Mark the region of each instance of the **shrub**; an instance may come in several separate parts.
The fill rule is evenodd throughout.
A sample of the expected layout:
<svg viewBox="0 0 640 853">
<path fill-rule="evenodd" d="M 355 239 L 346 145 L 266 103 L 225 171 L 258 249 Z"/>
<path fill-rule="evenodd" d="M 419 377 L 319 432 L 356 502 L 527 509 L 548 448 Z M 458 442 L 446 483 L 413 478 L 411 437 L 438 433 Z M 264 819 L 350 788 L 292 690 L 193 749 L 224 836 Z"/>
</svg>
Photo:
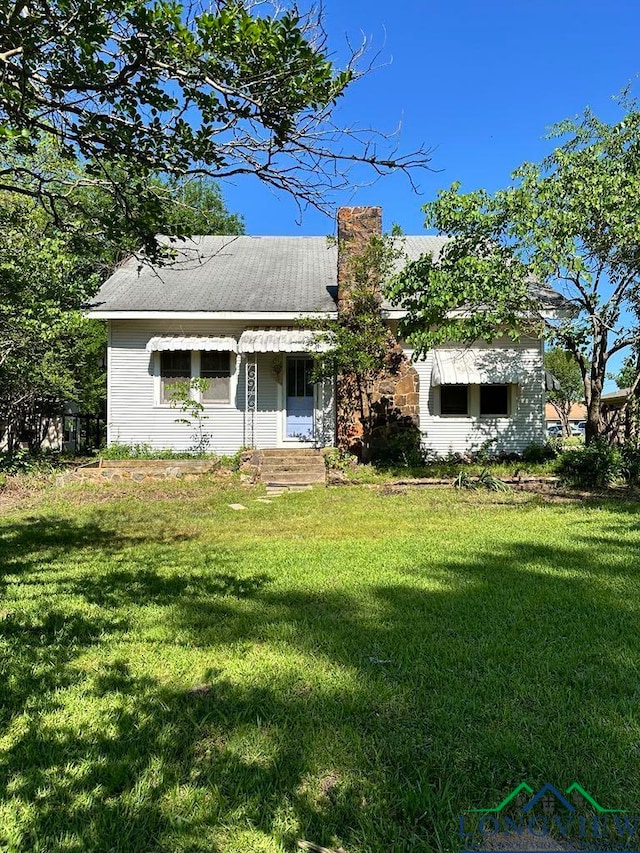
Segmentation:
<svg viewBox="0 0 640 853">
<path fill-rule="evenodd" d="M 496 477 L 485 468 L 478 476 L 474 478 L 466 471 L 461 471 L 456 478 L 453 483 L 454 488 L 471 490 L 475 490 L 482 487 L 491 491 L 497 491 L 506 492 L 511 491 L 510 487 L 502 480 Z"/>
<path fill-rule="evenodd" d="M 422 434 L 412 423 L 400 424 L 394 421 L 377 427 L 372 431 L 370 446 L 370 460 L 380 466 L 395 466 L 413 468 L 420 467 L 424 464 L 425 454 L 422 445 Z"/>
<path fill-rule="evenodd" d="M 128 445 L 119 443 L 112 443 L 100 451 L 101 458 L 111 460 L 142 459 L 172 459 L 193 458 L 194 455 L 215 456 L 215 454 L 196 454 L 193 452 L 177 452 L 169 449 L 155 450 L 148 444 L 142 443 Z"/>
<path fill-rule="evenodd" d="M 330 448 L 324 452 L 325 465 L 329 470 L 340 471 L 346 474 L 354 468 L 357 464 L 357 460 L 355 456 L 342 449 L 336 448 Z"/>
<path fill-rule="evenodd" d="M 564 452 L 559 456 L 558 473 L 563 480 L 575 487 L 591 489 L 598 489 L 605 488 L 613 483 L 622 474 L 622 458 L 619 450 L 603 442 L 593 442 L 582 449 L 570 450 Z"/>
<path fill-rule="evenodd" d="M 636 441 L 628 442 L 623 445 L 621 449 L 622 474 L 627 484 L 631 487 L 640 485 L 640 442 Z"/>
<path fill-rule="evenodd" d="M 11 476 L 22 474 L 33 474 L 37 473 L 50 474 L 54 469 L 54 463 L 58 458 L 51 453 L 47 452 L 32 454 L 26 449 L 19 449 L 12 453 L 6 453 L 0 454 L 0 472 L 6 475 Z"/>
<path fill-rule="evenodd" d="M 557 458 L 558 454 L 558 446 L 549 441 L 542 443 L 532 442 L 522 451 L 522 461 L 527 463 L 538 464 L 542 464 L 550 460 Z"/>
</svg>

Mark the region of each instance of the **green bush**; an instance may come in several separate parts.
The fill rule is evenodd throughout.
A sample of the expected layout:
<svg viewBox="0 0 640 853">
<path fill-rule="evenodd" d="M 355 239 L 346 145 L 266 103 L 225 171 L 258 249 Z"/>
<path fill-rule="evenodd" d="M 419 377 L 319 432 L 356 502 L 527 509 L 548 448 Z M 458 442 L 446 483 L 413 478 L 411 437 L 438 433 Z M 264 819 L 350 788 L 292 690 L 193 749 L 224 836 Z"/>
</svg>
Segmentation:
<svg viewBox="0 0 640 853">
<path fill-rule="evenodd" d="M 325 465 L 329 470 L 338 471 L 346 474 L 357 466 L 357 458 L 353 455 L 344 450 L 337 448 L 330 448 L 324 452 Z"/>
<path fill-rule="evenodd" d="M 19 449 L 10 454 L 6 453 L 0 454 L 0 472 L 9 476 L 13 476 L 21 474 L 41 473 L 48 474 L 54 470 L 58 455 L 47 452 L 32 454 L 26 449 Z"/>
<path fill-rule="evenodd" d="M 627 484 L 632 487 L 640 485 L 640 442 L 636 441 L 628 442 L 623 445 L 621 449 L 622 469 L 622 474 Z"/>
<path fill-rule="evenodd" d="M 581 449 L 564 451 L 559 457 L 558 466 L 558 474 L 566 482 L 575 487 L 591 489 L 597 489 L 606 488 L 622 475 L 622 456 L 618 449 L 603 442 L 594 442 Z"/>
<path fill-rule="evenodd" d="M 527 463 L 541 464 L 550 460 L 557 458 L 558 454 L 558 445 L 546 440 L 544 443 L 532 442 L 522 451 L 522 460 Z"/>
<path fill-rule="evenodd" d="M 215 454 L 195 454 L 192 452 L 178 452 L 168 449 L 155 450 L 148 444 L 144 443 L 130 444 L 112 443 L 101 450 L 100 454 L 103 459 L 114 460 L 139 459 L 176 459 L 193 458 L 194 455 L 215 456 Z"/>
</svg>

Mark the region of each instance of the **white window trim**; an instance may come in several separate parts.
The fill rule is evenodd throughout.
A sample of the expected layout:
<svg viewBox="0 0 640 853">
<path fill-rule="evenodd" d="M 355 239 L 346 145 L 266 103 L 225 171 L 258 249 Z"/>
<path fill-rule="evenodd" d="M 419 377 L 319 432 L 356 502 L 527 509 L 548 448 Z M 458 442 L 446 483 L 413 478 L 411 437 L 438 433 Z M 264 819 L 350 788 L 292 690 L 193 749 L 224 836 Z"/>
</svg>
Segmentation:
<svg viewBox="0 0 640 853">
<path fill-rule="evenodd" d="M 229 352 L 231 373 L 229 379 L 229 402 L 204 401 L 201 397 L 201 393 L 191 388 L 191 398 L 200 401 L 207 411 L 220 409 L 225 410 L 236 408 L 235 401 L 237 393 L 241 355 L 235 354 L 235 362 L 232 358 L 234 354 Z M 161 354 L 159 351 L 152 353 L 154 386 L 154 403 L 153 408 L 164 410 L 178 408 L 169 402 L 163 402 L 162 397 Z M 200 378 L 200 351 L 191 350 L 191 378 Z"/>
</svg>

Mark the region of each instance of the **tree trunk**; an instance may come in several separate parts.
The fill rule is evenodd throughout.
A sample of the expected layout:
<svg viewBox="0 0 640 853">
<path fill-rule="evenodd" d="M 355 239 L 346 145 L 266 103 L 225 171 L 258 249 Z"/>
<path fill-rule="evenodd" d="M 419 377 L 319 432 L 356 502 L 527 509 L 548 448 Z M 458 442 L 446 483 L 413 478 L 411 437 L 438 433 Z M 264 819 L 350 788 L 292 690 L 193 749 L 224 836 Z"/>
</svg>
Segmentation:
<svg viewBox="0 0 640 853">
<path fill-rule="evenodd" d="M 601 409 L 601 388 L 598 383 L 592 383 L 590 396 L 587 402 L 587 415 L 585 433 L 585 444 L 589 444 L 600 439 L 603 433 L 603 423 Z"/>
</svg>

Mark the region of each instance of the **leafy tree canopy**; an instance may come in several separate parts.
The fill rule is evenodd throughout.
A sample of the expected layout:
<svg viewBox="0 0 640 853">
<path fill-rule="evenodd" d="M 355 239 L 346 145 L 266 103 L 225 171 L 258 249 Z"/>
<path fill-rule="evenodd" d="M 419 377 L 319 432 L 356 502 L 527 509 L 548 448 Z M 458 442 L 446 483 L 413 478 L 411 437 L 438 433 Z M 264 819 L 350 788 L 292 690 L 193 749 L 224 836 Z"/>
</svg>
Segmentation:
<svg viewBox="0 0 640 853">
<path fill-rule="evenodd" d="M 359 69 L 359 51 L 342 71 L 332 65 L 320 17 L 248 0 L 197 0 L 184 6 L 170 0 L 11 0 L 0 18 L 0 190 L 31 197 L 42 203 L 57 225 L 76 226 L 78 214 L 86 214 L 78 188 L 99 188 L 109 201 L 93 214 L 95 232 L 108 233 L 125 226 L 136 242 L 153 252 L 159 215 L 175 179 L 205 176 L 220 179 L 249 173 L 277 189 L 292 193 L 301 202 L 326 207 L 332 191 L 349 185 L 348 170 L 353 163 L 367 163 L 377 174 L 427 165 L 429 155 L 422 150 L 403 157 L 378 148 L 382 135 L 339 126 L 332 118 L 337 101 L 366 69 Z M 41 140 L 54 143 L 61 167 L 53 173 L 32 160 Z M 9 141 L 26 157 L 22 164 L 2 157 Z M 159 173 L 169 178 L 164 184 L 149 180 Z"/>
<path fill-rule="evenodd" d="M 64 403 L 75 402 L 82 412 L 100 413 L 106 394 L 104 359 L 106 332 L 104 324 L 86 319 L 79 310 L 93 295 L 103 279 L 122 258 L 138 248 L 126 227 L 120 227 L 115 217 L 110 240 L 98 239 L 91 229 L 91 221 L 84 229 L 80 218 L 74 230 L 56 228 L 37 200 L 17 193 L 0 193 L 0 423 L 9 428 L 9 438 L 17 438 L 27 420 L 36 428 L 41 417 L 60 413 Z M 158 224 L 165 233 L 198 232 L 243 233 L 242 217 L 227 212 L 218 187 L 211 180 L 194 179 L 188 182 L 163 183 L 169 195 Z M 75 191 L 84 195 L 83 204 L 86 210 L 98 210 L 106 202 L 101 188 L 84 187 Z M 39 162 L 53 172 L 61 167 L 48 146 L 41 146 L 36 153 Z"/>
<path fill-rule="evenodd" d="M 582 400 L 584 395 L 584 387 L 579 366 L 572 354 L 559 347 L 554 347 L 546 352 L 544 358 L 545 367 L 556 379 L 559 387 L 547 392 L 547 399 L 555 408 L 561 421 L 565 435 L 570 435 L 570 426 L 569 419 L 572 406 Z"/>
<path fill-rule="evenodd" d="M 579 121 L 565 120 L 551 134 L 563 142 L 540 164 L 525 163 L 513 174 L 513 185 L 492 195 L 482 190 L 463 195 L 457 183 L 424 207 L 427 225 L 451 237 L 438 259 L 426 257 L 408 265 L 390 287 L 390 296 L 408 311 L 401 330 L 420 353 L 443 341 L 491 340 L 506 331 L 515 337 L 524 331 L 546 329 L 547 334 L 574 357 L 580 369 L 588 411 L 587 441 L 603 433 L 599 403 L 610 357 L 636 344 L 640 338 L 638 315 L 640 276 L 640 111 L 634 101 L 622 100 L 626 113 L 619 123 L 606 124 L 588 110 Z M 537 282 L 548 282 L 565 298 L 564 309 L 550 313 Z"/>
</svg>

